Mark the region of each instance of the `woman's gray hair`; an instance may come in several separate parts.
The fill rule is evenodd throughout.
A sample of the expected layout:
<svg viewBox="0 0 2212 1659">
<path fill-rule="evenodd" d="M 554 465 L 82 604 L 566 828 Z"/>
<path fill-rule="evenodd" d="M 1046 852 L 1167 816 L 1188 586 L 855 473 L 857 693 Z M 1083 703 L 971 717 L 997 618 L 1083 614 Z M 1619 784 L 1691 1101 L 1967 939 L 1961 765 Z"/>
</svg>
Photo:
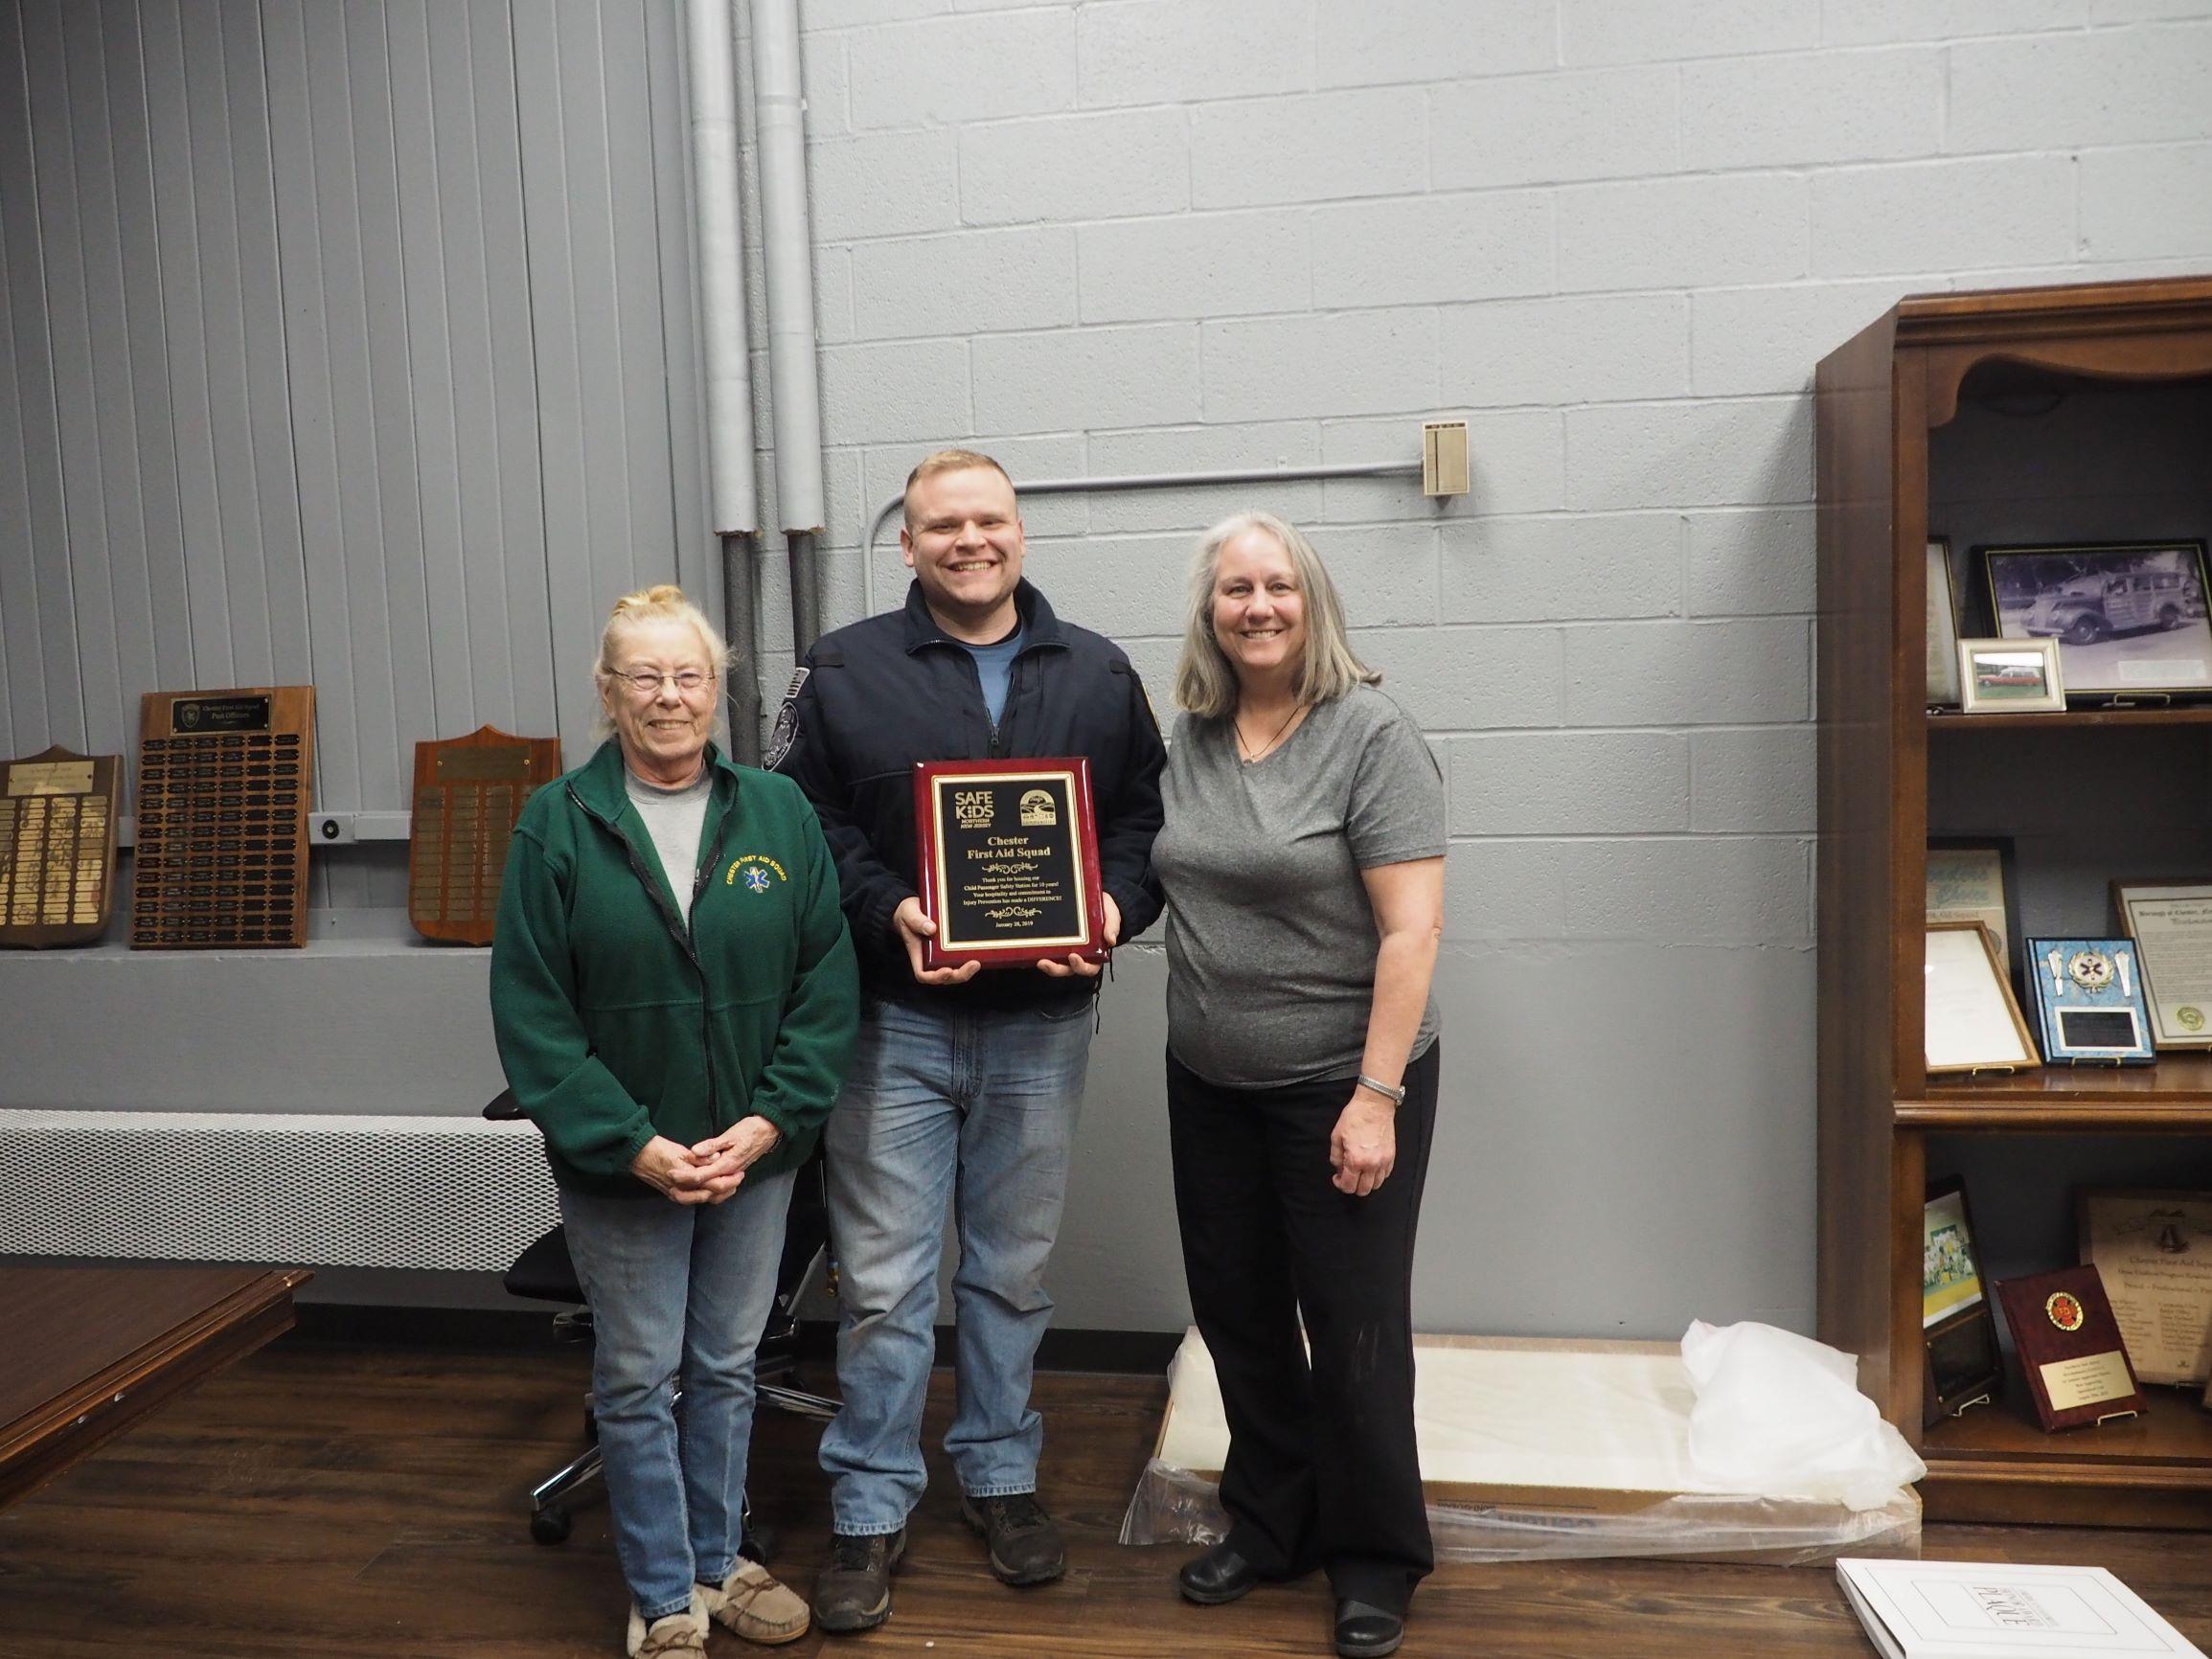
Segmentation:
<svg viewBox="0 0 2212 1659">
<path fill-rule="evenodd" d="M 1348 641 L 1341 601 L 1320 557 L 1303 534 L 1286 520 L 1266 511 L 1245 511 L 1223 520 L 1204 534 L 1191 564 L 1184 638 L 1173 686 L 1176 705 L 1204 719 L 1232 715 L 1239 699 L 1235 671 L 1215 637 L 1213 623 L 1214 587 L 1220 556 L 1226 544 L 1251 530 L 1274 538 L 1287 554 L 1304 600 L 1306 639 L 1291 688 L 1300 704 L 1317 704 L 1342 696 L 1357 684 L 1378 684 L 1382 676 L 1358 661 Z"/>
<path fill-rule="evenodd" d="M 594 738 L 599 742 L 613 735 L 615 727 L 606 706 L 606 689 L 615 674 L 616 638 L 635 625 L 658 622 L 674 622 L 690 625 L 697 634 L 708 663 L 719 678 L 737 665 L 738 654 L 705 615 L 675 584 L 659 584 L 624 595 L 616 602 L 603 629 L 594 666 L 594 684 L 600 694 L 595 710 Z M 718 693 L 714 731 L 722 731 L 724 703 Z"/>
</svg>

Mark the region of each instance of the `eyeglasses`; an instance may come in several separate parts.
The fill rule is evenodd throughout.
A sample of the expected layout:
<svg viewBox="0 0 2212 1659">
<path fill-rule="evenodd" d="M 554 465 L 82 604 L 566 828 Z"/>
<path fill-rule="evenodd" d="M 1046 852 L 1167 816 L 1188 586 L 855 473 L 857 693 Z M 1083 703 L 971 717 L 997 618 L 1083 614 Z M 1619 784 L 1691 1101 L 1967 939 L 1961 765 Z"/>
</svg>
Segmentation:
<svg viewBox="0 0 2212 1659">
<path fill-rule="evenodd" d="M 664 683 L 673 681 L 680 693 L 687 696 L 694 695 L 715 683 L 715 673 L 688 668 L 674 672 L 641 669 L 614 673 L 612 677 L 624 682 L 641 698 L 650 698 L 658 694 Z"/>
</svg>

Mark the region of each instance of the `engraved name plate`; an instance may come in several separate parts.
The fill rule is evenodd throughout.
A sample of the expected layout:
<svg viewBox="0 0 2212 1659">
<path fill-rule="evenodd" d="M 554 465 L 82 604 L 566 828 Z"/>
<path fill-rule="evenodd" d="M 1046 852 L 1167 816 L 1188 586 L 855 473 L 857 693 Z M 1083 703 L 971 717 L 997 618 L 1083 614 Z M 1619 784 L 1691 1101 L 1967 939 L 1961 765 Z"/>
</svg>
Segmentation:
<svg viewBox="0 0 2212 1659">
<path fill-rule="evenodd" d="M 0 764 L 0 946 L 35 948 L 92 943 L 104 931 L 112 913 L 119 757 L 83 757 L 55 746 L 34 757 Z"/>
</svg>

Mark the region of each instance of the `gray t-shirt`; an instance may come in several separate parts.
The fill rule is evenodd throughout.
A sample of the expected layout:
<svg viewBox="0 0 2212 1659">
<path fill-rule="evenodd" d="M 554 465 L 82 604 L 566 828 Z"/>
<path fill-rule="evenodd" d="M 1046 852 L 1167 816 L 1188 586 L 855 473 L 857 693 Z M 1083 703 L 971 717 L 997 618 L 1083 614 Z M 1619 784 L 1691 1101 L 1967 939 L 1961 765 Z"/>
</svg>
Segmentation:
<svg viewBox="0 0 2212 1659">
<path fill-rule="evenodd" d="M 1162 782 L 1165 821 L 1151 856 L 1167 894 L 1169 1047 L 1182 1064 L 1216 1085 L 1267 1087 L 1356 1074 L 1365 1047 L 1379 933 L 1360 870 L 1444 854 L 1446 847 L 1444 790 L 1436 762 L 1414 721 L 1384 693 L 1360 685 L 1345 696 L 1314 707 L 1281 746 L 1249 766 L 1240 761 L 1231 720 L 1178 717 Z M 1436 1038 L 1438 1011 L 1431 997 L 1410 1056 L 1419 1057 Z"/>
<path fill-rule="evenodd" d="M 705 812 L 712 787 L 712 769 L 703 766 L 694 783 L 672 789 L 654 785 L 625 768 L 626 792 L 648 828 L 680 919 L 688 923 Z"/>
</svg>

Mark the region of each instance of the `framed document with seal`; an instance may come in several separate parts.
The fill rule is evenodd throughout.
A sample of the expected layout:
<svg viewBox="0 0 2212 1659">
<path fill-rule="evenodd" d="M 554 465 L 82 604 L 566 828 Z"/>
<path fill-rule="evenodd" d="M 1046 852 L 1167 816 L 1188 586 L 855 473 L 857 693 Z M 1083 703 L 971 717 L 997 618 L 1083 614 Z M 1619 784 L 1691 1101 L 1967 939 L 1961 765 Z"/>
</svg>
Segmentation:
<svg viewBox="0 0 2212 1659">
<path fill-rule="evenodd" d="M 1997 1292 L 2042 1426 L 2051 1432 L 2138 1415 L 2144 1406 L 2130 1358 L 2096 1267 L 2079 1266 L 1998 1284 Z"/>
<path fill-rule="evenodd" d="M 2212 1193 L 2098 1188 L 2078 1191 L 2076 1204 L 2081 1261 L 2097 1268 L 2139 1381 L 2178 1385 L 2202 1384 L 2212 1375 Z"/>
<path fill-rule="evenodd" d="M 2212 881 L 2178 881 L 2112 883 L 2113 902 L 2122 929 L 2136 944 L 2155 1049 L 2212 1049 Z"/>
<path fill-rule="evenodd" d="M 1926 1424 L 1994 1399 L 2001 1390 L 2002 1367 L 1990 1298 L 1984 1284 L 1961 1180 L 1953 1175 L 1928 1182 L 1924 1209 L 1923 1329 L 1924 1335 L 1923 1418 Z"/>
<path fill-rule="evenodd" d="M 989 966 L 1030 966 L 1046 958 L 1105 959 L 1099 859 L 1087 760 L 1080 758 L 921 762 L 914 769 L 921 903 L 939 930 L 925 944 L 924 966 L 937 969 L 977 960 Z"/>
<path fill-rule="evenodd" d="M 2093 1064 L 2148 1064 L 2155 1060 L 2140 974 L 2134 965 L 2135 945 L 2128 939 L 2041 939 L 2027 940 L 2025 957 L 2044 1056 L 2052 1063 Z"/>
<path fill-rule="evenodd" d="M 1991 929 L 1979 921 L 1928 922 L 1926 932 L 1925 1015 L 1924 1036 L 1926 1068 L 1929 1074 L 2037 1069 L 2041 1062 L 1997 955 Z"/>
</svg>

